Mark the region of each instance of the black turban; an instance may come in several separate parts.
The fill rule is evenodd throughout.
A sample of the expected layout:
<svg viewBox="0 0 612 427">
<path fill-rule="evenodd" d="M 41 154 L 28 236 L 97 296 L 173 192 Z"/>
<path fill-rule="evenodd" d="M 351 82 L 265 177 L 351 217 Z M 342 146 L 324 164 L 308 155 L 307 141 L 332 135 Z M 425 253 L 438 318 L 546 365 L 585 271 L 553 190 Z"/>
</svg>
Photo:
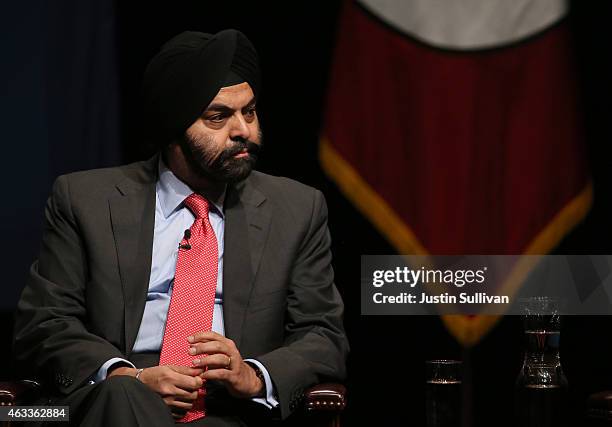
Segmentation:
<svg viewBox="0 0 612 427">
<path fill-rule="evenodd" d="M 176 36 L 163 45 L 160 51 L 150 62 L 145 71 L 143 87 L 143 95 L 145 106 L 145 121 L 158 140 L 167 143 L 182 136 L 187 129 L 201 114 L 217 94 L 222 87 L 236 84 L 247 81 L 257 97 L 259 86 L 259 68 L 257 54 L 254 47 L 244 34 L 236 30 L 228 29 L 213 35 L 199 32 L 187 31 Z"/>
</svg>

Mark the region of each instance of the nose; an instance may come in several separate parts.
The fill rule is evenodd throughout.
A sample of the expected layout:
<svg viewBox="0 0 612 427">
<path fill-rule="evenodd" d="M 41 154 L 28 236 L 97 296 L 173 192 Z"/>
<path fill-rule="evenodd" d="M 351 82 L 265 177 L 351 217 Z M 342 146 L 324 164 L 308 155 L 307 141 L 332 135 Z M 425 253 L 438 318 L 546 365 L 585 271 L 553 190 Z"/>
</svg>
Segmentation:
<svg viewBox="0 0 612 427">
<path fill-rule="evenodd" d="M 230 131 L 228 136 L 232 139 L 239 138 L 243 138 L 249 140 L 251 136 L 251 131 L 249 126 L 241 112 L 236 112 L 232 118 Z"/>
</svg>

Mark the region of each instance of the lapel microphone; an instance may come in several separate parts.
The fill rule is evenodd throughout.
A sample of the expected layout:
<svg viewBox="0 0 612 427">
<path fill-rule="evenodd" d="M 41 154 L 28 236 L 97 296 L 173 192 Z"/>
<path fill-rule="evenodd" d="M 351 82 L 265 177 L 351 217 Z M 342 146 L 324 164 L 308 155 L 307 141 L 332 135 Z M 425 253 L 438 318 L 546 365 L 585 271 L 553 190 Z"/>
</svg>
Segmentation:
<svg viewBox="0 0 612 427">
<path fill-rule="evenodd" d="M 179 249 L 183 249 L 187 250 L 191 249 L 191 244 L 190 246 L 189 240 L 191 236 L 191 232 L 190 229 L 186 229 L 184 232 L 184 241 L 185 239 L 187 243 L 185 244 L 179 244 Z"/>
</svg>

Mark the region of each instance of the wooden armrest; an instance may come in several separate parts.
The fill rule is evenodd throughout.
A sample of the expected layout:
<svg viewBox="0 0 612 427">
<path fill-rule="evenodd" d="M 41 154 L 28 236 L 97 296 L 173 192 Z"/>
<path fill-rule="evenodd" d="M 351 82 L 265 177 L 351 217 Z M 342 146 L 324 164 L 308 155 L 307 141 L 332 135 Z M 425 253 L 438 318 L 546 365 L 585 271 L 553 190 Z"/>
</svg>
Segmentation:
<svg viewBox="0 0 612 427">
<path fill-rule="evenodd" d="M 334 383 L 323 383 L 311 387 L 304 392 L 304 403 L 306 411 L 326 411 L 341 412 L 346 407 L 346 389 L 343 385 Z"/>
<path fill-rule="evenodd" d="M 41 390 L 40 384 L 35 381 L 27 380 L 23 380 L 19 381 L 0 382 L 0 405 L 5 406 L 10 406 L 29 401 L 37 397 Z"/>
<path fill-rule="evenodd" d="M 587 418 L 593 422 L 593 425 L 602 426 L 612 425 L 612 391 L 603 391 L 590 395 L 587 401 Z"/>
</svg>

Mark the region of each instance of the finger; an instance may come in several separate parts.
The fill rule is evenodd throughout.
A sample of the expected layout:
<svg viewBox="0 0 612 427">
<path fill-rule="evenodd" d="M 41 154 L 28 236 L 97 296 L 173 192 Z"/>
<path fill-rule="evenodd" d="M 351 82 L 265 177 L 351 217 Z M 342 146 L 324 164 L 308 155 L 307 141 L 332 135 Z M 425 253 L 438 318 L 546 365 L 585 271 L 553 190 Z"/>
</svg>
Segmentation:
<svg viewBox="0 0 612 427">
<path fill-rule="evenodd" d="M 164 390 L 164 395 L 172 396 L 172 395 L 176 394 L 176 390 L 180 390 L 181 394 L 189 393 L 202 387 L 203 383 L 202 379 L 199 375 L 193 376 L 181 374 L 173 370 L 169 370 L 163 381 L 162 386 Z M 203 370 L 200 369 L 195 371 L 201 372 Z"/>
<path fill-rule="evenodd" d="M 178 399 L 185 402 L 185 401 L 189 402 L 195 400 L 197 397 L 197 391 L 190 391 L 182 389 L 178 387 L 172 386 L 171 389 L 171 393 L 166 397 L 170 397 L 174 399 Z"/>
<path fill-rule="evenodd" d="M 208 380 L 213 380 L 220 381 L 224 382 L 229 380 L 229 379 L 232 374 L 230 370 L 224 369 L 210 369 L 201 374 L 201 378 Z"/>
<path fill-rule="evenodd" d="M 171 370 L 168 376 L 167 382 L 175 386 L 178 386 L 184 389 L 193 390 L 200 388 L 203 385 L 200 378 L 198 374 L 194 376 L 182 374 L 173 370 Z M 201 372 L 203 369 L 194 369 L 194 372 Z"/>
<path fill-rule="evenodd" d="M 173 385 L 182 389 L 190 391 L 196 390 L 202 387 L 203 383 L 199 375 L 195 376 L 183 375 L 184 374 L 175 373 L 172 377 L 171 381 Z"/>
<path fill-rule="evenodd" d="M 175 418 L 173 419 L 180 419 L 184 417 L 186 415 L 187 411 L 187 410 L 180 409 L 178 408 L 174 408 L 170 407 L 172 416 Z"/>
<path fill-rule="evenodd" d="M 179 419 L 185 416 L 187 410 L 176 408 L 172 406 L 171 401 L 165 401 L 166 405 L 167 405 L 171 412 L 172 417 L 175 419 Z"/>
<path fill-rule="evenodd" d="M 190 403 L 194 403 L 195 400 L 199 397 L 199 393 L 197 391 L 195 392 L 191 392 L 189 396 L 188 397 L 178 396 L 174 396 L 174 399 L 180 401 Z"/>
<path fill-rule="evenodd" d="M 178 400 L 184 402 L 191 402 L 195 401 L 198 397 L 198 392 L 196 391 L 189 391 L 183 390 L 177 387 L 171 396 L 174 400 Z"/>
<path fill-rule="evenodd" d="M 202 331 L 194 334 L 188 337 L 188 342 L 193 343 L 198 342 L 215 341 L 219 341 L 225 339 L 225 337 L 213 331 Z"/>
<path fill-rule="evenodd" d="M 202 369 L 194 367 L 184 366 L 172 365 L 168 365 L 172 370 L 180 374 L 189 376 L 194 377 L 200 375 L 203 371 Z"/>
<path fill-rule="evenodd" d="M 174 412 L 178 413 L 192 409 L 193 405 L 193 403 L 183 401 L 175 399 L 171 397 L 169 397 L 164 399 L 166 405 L 170 407 L 172 412 L 174 413 Z"/>
<path fill-rule="evenodd" d="M 214 369 L 231 369 L 231 366 L 234 362 L 234 358 L 226 354 L 220 353 L 200 357 L 198 363 L 193 365 L 203 368 Z"/>
<path fill-rule="evenodd" d="M 189 354 L 193 356 L 203 354 L 230 353 L 231 349 L 225 343 L 218 341 L 210 341 L 203 343 L 196 343 L 191 345 L 189 350 Z"/>
</svg>

